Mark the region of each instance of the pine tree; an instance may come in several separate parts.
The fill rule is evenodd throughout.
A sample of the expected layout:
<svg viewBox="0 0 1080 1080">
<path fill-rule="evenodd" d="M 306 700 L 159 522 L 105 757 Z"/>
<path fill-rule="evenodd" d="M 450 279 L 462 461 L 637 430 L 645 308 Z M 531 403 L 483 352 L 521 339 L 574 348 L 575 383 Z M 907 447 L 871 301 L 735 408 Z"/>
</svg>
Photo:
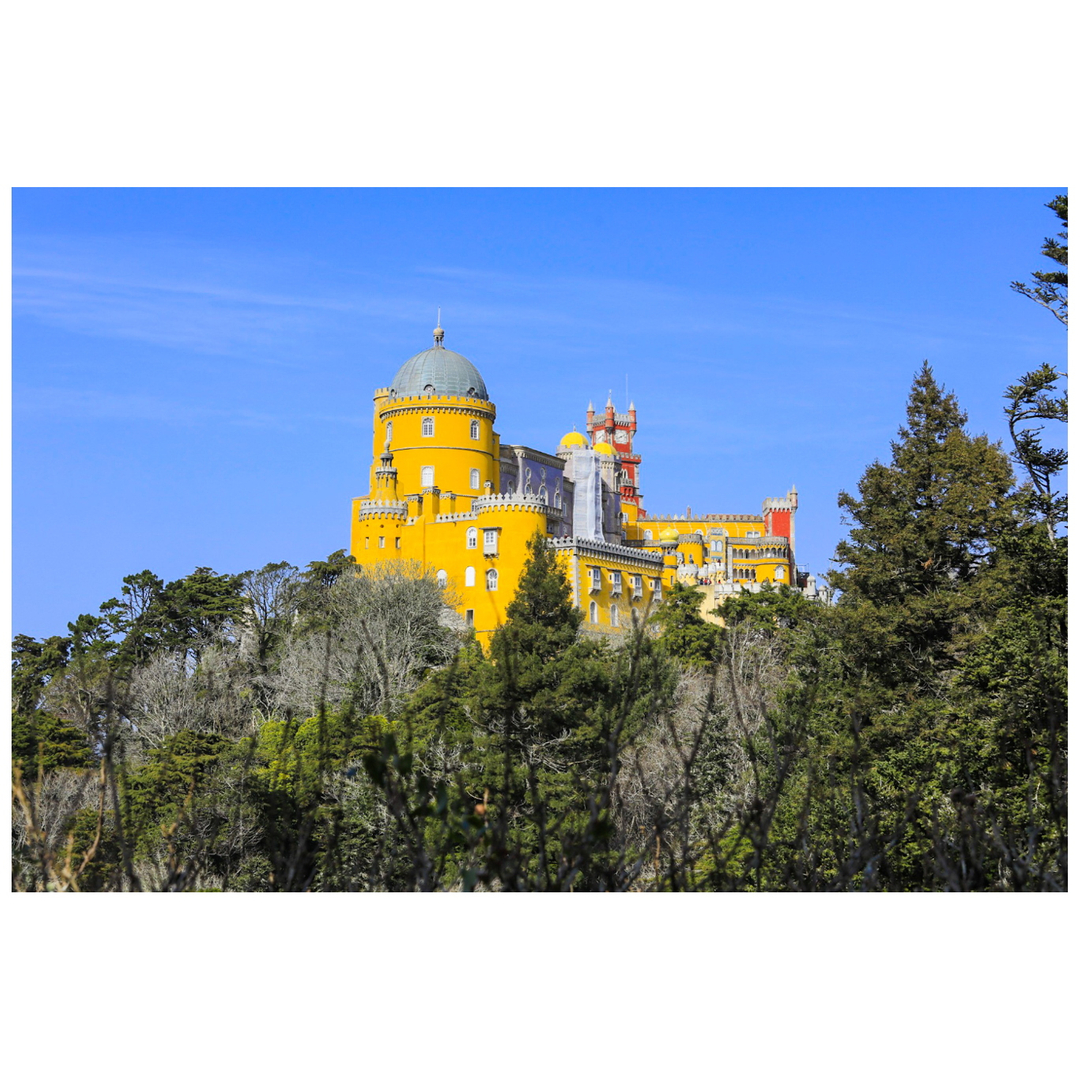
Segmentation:
<svg viewBox="0 0 1080 1080">
<path fill-rule="evenodd" d="M 839 606 L 859 628 L 852 636 L 853 656 L 890 685 L 928 686 L 942 667 L 951 664 L 950 647 L 958 630 L 977 610 L 984 590 L 978 587 L 985 570 L 992 564 L 995 543 L 1013 524 L 1011 467 L 999 446 L 965 431 L 966 416 L 952 393 L 945 393 L 926 362 L 914 380 L 907 408 L 907 422 L 891 445 L 891 462 L 870 465 L 859 484 L 859 499 L 843 491 L 837 502 L 852 524 L 850 539 L 837 545 L 836 560 L 842 568 L 830 574 L 830 583 L 841 592 Z"/>
</svg>

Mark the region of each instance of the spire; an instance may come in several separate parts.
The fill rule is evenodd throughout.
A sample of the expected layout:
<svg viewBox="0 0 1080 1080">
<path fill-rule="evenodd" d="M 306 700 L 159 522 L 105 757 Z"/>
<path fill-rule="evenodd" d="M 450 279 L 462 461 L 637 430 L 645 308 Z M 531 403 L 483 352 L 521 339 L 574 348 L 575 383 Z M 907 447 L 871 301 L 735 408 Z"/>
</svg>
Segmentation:
<svg viewBox="0 0 1080 1080">
<path fill-rule="evenodd" d="M 437 325 L 434 331 L 434 348 L 443 348 L 444 331 L 441 326 L 441 307 L 437 309 Z"/>
</svg>

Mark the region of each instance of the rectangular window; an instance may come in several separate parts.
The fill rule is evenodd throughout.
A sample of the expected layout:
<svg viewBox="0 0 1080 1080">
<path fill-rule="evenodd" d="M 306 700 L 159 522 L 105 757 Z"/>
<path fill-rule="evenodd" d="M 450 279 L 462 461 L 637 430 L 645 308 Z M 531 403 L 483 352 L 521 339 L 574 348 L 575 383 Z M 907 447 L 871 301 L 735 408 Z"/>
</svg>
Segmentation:
<svg viewBox="0 0 1080 1080">
<path fill-rule="evenodd" d="M 434 466 L 423 466 L 421 472 L 421 486 L 425 488 L 434 486 Z"/>
<path fill-rule="evenodd" d="M 401 546 L 401 536 L 396 536 L 395 539 L 395 548 L 400 550 Z"/>
<path fill-rule="evenodd" d="M 498 529 L 483 529 L 483 548 L 484 554 L 497 554 L 498 550 Z"/>
<path fill-rule="evenodd" d="M 661 578 L 651 578 L 651 587 L 654 594 L 661 594 Z"/>
<path fill-rule="evenodd" d="M 474 609 L 466 609 L 465 614 L 465 623 L 468 628 L 472 628 L 474 624 Z"/>
<path fill-rule="evenodd" d="M 590 591 L 599 591 L 602 587 L 602 578 L 600 568 L 590 568 Z"/>
<path fill-rule="evenodd" d="M 618 572 L 612 572 L 609 578 L 611 585 L 611 595 L 616 596 L 621 595 L 622 589 L 622 575 Z"/>
<path fill-rule="evenodd" d="M 631 576 L 631 582 L 633 590 L 633 596 L 636 598 L 642 598 L 642 576 L 636 574 Z"/>
</svg>

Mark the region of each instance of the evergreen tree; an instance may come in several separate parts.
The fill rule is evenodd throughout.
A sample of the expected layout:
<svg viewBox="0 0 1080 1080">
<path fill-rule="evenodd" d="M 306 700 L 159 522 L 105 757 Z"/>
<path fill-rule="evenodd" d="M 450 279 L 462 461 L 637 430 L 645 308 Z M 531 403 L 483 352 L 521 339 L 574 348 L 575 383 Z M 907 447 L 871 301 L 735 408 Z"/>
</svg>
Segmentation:
<svg viewBox="0 0 1080 1080">
<path fill-rule="evenodd" d="M 1064 194 L 1056 197 L 1047 205 L 1064 225 L 1064 230 L 1053 237 L 1045 239 L 1041 253 L 1055 263 L 1057 268 L 1047 271 L 1035 271 L 1032 275 L 1033 285 L 1016 281 L 1012 283 L 1013 290 L 1028 297 L 1047 309 L 1061 322 L 1067 326 L 1067 292 L 1068 280 L 1067 273 L 1068 257 L 1067 238 L 1068 216 L 1068 195 Z"/>
</svg>

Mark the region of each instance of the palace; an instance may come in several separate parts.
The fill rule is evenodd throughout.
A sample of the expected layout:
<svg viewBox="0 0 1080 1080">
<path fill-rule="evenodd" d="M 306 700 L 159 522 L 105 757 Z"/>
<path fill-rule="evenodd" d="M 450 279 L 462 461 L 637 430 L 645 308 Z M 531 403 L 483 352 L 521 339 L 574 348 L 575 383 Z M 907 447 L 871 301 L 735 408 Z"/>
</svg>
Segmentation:
<svg viewBox="0 0 1080 1080">
<path fill-rule="evenodd" d="M 502 441 L 494 426 L 496 410 L 480 372 L 467 358 L 445 347 L 441 325 L 434 331 L 434 345 L 405 361 L 388 387 L 375 390 L 373 452 L 368 495 L 353 500 L 350 551 L 360 566 L 388 560 L 413 561 L 435 572 L 464 621 L 485 643 L 504 620 L 527 556 L 527 543 L 538 531 L 547 537 L 570 580 L 574 602 L 583 612 L 587 630 L 617 634 L 651 614 L 676 579 L 699 589 L 702 613 L 708 617 L 725 596 L 743 589 L 758 590 L 765 581 L 795 585 L 812 593 L 814 582 L 794 562 L 795 490 L 764 501 L 761 514 L 717 514 L 649 517 L 642 504 L 639 455 L 633 450 L 638 418 L 632 402 L 626 414 L 615 412 L 610 397 L 601 415 L 589 403 L 585 434 L 573 431 L 563 437 L 554 454 Z"/>
</svg>

